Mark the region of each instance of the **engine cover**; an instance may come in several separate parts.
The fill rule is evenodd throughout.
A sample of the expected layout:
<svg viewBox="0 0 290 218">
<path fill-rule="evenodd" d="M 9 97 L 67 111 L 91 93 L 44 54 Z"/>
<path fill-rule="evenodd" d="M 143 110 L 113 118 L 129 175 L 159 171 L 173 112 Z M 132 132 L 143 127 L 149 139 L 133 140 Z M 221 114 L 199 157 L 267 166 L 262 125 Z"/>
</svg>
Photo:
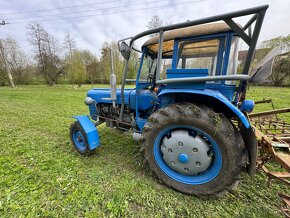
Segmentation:
<svg viewBox="0 0 290 218">
<path fill-rule="evenodd" d="M 149 109 L 153 107 L 158 98 L 157 97 L 156 93 L 149 90 L 140 90 L 138 96 L 139 101 L 138 102 L 138 110 L 140 111 L 144 111 Z M 95 100 L 97 104 L 102 103 L 107 103 L 111 104 L 113 102 L 109 99 L 111 94 L 110 89 L 106 89 L 96 88 L 88 91 L 87 96 L 90 97 Z M 135 110 L 136 108 L 136 90 L 134 89 L 125 89 L 124 92 L 124 97 L 125 105 L 129 105 L 130 110 Z M 121 93 L 121 89 L 117 89 L 117 97 L 116 104 L 121 104 L 122 102 Z"/>
</svg>

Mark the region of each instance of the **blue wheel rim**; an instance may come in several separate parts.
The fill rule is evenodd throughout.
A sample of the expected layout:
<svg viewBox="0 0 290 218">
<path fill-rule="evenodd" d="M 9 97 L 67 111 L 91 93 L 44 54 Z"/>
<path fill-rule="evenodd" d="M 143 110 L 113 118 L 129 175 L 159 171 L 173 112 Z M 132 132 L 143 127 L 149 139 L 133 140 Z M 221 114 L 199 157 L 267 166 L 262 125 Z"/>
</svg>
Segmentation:
<svg viewBox="0 0 290 218">
<path fill-rule="evenodd" d="M 165 128 L 161 131 L 157 136 L 154 142 L 154 148 L 153 152 L 155 160 L 160 169 L 168 176 L 174 180 L 185 184 L 194 185 L 198 185 L 207 183 L 217 177 L 222 167 L 222 155 L 219 147 L 217 143 L 207 134 L 203 131 L 197 128 L 191 126 L 181 125 L 176 125 Z M 211 150 L 212 150 L 214 154 L 212 162 L 209 168 L 205 171 L 200 174 L 192 176 L 184 175 L 175 171 L 168 166 L 163 159 L 163 157 L 160 148 L 163 137 L 172 131 L 179 129 L 185 129 L 193 131 L 207 138 L 212 146 Z"/>
<path fill-rule="evenodd" d="M 80 130 L 75 130 L 73 133 L 73 140 L 75 145 L 79 150 L 83 152 L 84 151 L 86 150 L 85 139 L 85 138 Z"/>
</svg>

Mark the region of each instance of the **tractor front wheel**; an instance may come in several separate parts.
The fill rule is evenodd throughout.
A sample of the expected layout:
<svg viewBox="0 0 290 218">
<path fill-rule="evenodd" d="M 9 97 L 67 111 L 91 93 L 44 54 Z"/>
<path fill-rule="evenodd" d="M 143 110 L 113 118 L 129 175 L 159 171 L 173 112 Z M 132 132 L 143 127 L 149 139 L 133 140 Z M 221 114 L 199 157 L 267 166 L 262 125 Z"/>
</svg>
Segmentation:
<svg viewBox="0 0 290 218">
<path fill-rule="evenodd" d="M 77 120 L 76 122 L 72 123 L 70 129 L 70 135 L 71 141 L 74 147 L 80 154 L 88 156 L 89 155 L 93 153 L 94 151 L 90 150 L 86 134 Z"/>
<path fill-rule="evenodd" d="M 200 196 L 219 195 L 230 189 L 236 185 L 243 167 L 246 163 L 246 157 L 243 155 L 245 147 L 243 140 L 240 134 L 226 117 L 221 114 L 216 113 L 204 105 L 196 105 L 188 103 L 170 105 L 153 113 L 144 127 L 143 131 L 144 135 L 144 145 L 145 157 L 148 162 L 150 168 L 159 179 L 167 185 L 178 191 L 189 194 Z"/>
</svg>

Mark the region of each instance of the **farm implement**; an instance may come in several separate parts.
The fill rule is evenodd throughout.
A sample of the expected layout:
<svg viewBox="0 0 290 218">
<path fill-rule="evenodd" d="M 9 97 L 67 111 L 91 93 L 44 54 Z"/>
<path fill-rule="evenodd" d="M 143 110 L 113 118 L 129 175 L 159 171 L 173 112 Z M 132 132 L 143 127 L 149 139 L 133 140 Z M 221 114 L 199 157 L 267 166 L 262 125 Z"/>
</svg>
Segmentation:
<svg viewBox="0 0 290 218">
<path fill-rule="evenodd" d="M 116 87 L 117 83 L 112 59 L 111 64 L 110 89 L 95 88 L 88 91 L 85 103 L 89 107 L 90 116 L 75 116 L 76 122 L 71 125 L 70 132 L 72 142 L 77 151 L 84 155 L 92 154 L 100 144 L 97 126 L 105 122 L 108 127 L 119 129 L 123 131 L 132 131 L 134 139 L 142 142 L 141 150 L 150 168 L 157 178 L 170 187 L 180 192 L 200 196 L 218 196 L 237 186 L 242 171 L 247 172 L 250 176 L 254 176 L 256 166 L 257 148 L 258 144 L 254 129 L 247 115 L 254 109 L 254 101 L 246 99 L 247 83 L 255 83 L 265 72 L 262 65 L 250 76 L 249 70 L 263 21 L 268 5 L 257 7 L 201 19 L 161 27 L 142 32 L 132 37 L 118 41 L 119 50 L 125 61 L 122 83 L 121 88 Z M 237 74 L 238 62 L 238 52 L 241 40 L 249 47 L 241 74 Z M 128 78 L 130 58 L 133 52 L 138 52 L 140 59 L 137 63 L 139 68 L 135 78 Z M 248 17 L 248 21 L 243 25 L 236 23 L 235 18 Z M 148 37 L 139 50 L 136 46 L 138 40 Z M 131 83 L 130 88 L 125 86 Z"/>
<path fill-rule="evenodd" d="M 257 168 L 263 170 L 267 174 L 268 178 L 268 186 L 272 185 L 271 184 L 272 180 L 276 179 L 286 184 L 286 185 L 290 185 L 290 124 L 286 122 L 279 118 L 279 114 L 286 113 L 290 113 L 290 108 L 279 109 L 275 109 L 273 103 L 271 99 L 265 99 L 260 101 L 256 101 L 255 104 L 271 104 L 272 110 L 261 112 L 249 114 L 249 116 L 251 123 L 254 127 L 257 138 L 258 139 L 259 157 L 257 161 Z M 280 192 L 279 195 L 282 199 L 285 204 L 285 208 L 282 209 L 282 212 L 286 215 L 284 216 L 290 217 L 290 196 L 286 195 Z M 271 171 L 266 167 L 266 163 L 271 160 L 273 160 L 281 166 L 283 170 L 275 171 Z"/>
</svg>

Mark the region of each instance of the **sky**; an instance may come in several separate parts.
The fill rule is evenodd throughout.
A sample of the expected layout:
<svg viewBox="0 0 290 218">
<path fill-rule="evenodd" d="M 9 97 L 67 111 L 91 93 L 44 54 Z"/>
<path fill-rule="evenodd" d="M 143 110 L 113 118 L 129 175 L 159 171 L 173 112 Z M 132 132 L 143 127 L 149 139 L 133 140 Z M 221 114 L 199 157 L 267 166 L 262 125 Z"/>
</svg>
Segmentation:
<svg viewBox="0 0 290 218">
<path fill-rule="evenodd" d="M 30 54 L 32 49 L 27 40 L 26 28 L 28 24 L 34 21 L 40 22 L 44 28 L 60 42 L 64 40 L 65 35 L 69 33 L 75 38 L 78 48 L 83 49 L 88 49 L 99 56 L 102 44 L 106 41 L 118 40 L 124 38 L 136 35 L 137 33 L 147 30 L 146 26 L 153 15 L 158 15 L 163 21 L 163 25 L 177 23 L 192 20 L 248 8 L 265 4 L 269 4 L 269 8 L 266 14 L 260 36 L 259 41 L 263 41 L 274 37 L 283 36 L 290 34 L 290 0 L 279 0 L 274 1 L 266 0 L 179 0 L 143 0 L 139 1 L 121 0 L 69 0 L 21 0 L 1 0 L 0 13 L 0 19 L 9 23 L 6 25 L 0 25 L 0 38 L 5 38 L 9 36 L 17 40 L 24 51 Z M 240 19 L 237 21 L 243 24 L 247 19 Z M 139 45 L 143 44 L 141 39 Z"/>
</svg>

